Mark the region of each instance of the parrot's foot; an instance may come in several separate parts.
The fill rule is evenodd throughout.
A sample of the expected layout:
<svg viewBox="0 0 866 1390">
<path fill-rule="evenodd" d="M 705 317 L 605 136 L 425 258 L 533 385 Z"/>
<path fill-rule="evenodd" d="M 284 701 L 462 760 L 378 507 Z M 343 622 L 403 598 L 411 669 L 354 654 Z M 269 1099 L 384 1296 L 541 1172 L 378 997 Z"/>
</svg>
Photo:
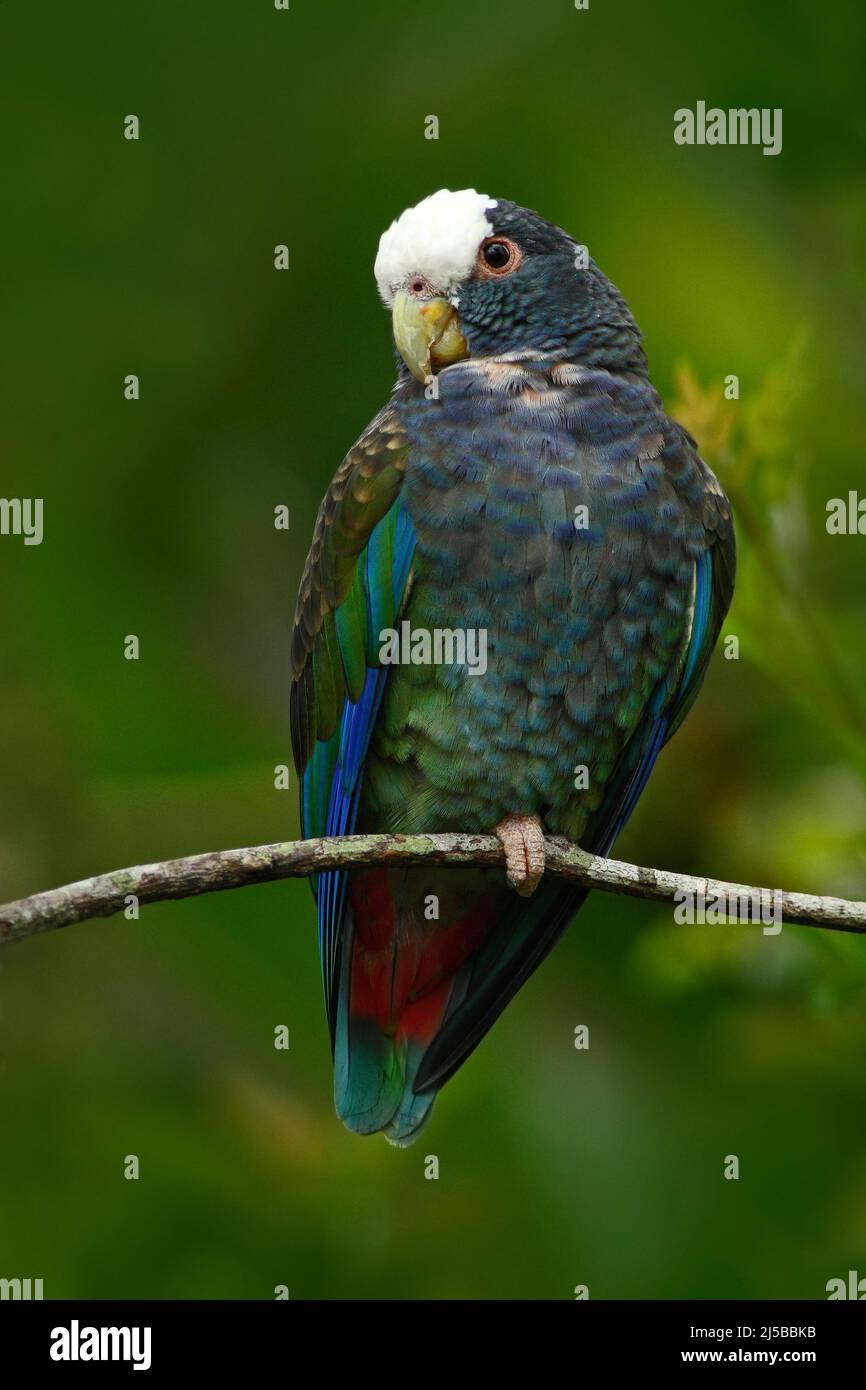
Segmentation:
<svg viewBox="0 0 866 1390">
<path fill-rule="evenodd" d="M 520 896 L 529 897 L 539 884 L 545 869 L 545 850 L 543 829 L 537 815 L 508 815 L 495 827 L 493 832 L 502 844 L 505 852 L 508 883 Z"/>
</svg>

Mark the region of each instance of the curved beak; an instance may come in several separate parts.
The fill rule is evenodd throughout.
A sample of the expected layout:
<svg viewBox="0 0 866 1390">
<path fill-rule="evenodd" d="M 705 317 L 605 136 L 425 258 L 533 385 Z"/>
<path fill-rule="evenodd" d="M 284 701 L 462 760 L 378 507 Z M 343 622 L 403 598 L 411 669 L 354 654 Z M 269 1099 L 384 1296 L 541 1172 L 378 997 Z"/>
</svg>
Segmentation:
<svg viewBox="0 0 866 1390">
<path fill-rule="evenodd" d="M 394 339 L 399 352 L 410 371 L 420 382 L 425 383 L 439 369 L 468 356 L 468 345 L 461 332 L 457 311 L 449 301 L 443 298 L 420 300 L 400 289 L 395 297 L 392 315 Z"/>
</svg>

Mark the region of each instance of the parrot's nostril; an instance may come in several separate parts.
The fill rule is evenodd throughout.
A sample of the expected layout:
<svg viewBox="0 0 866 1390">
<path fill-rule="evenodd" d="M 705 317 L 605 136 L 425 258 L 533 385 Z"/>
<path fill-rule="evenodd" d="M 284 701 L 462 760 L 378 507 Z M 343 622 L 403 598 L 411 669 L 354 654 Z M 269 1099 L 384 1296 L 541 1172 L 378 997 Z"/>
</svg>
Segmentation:
<svg viewBox="0 0 866 1390">
<path fill-rule="evenodd" d="M 410 281 L 409 288 L 410 292 L 414 294 L 422 294 L 425 288 L 425 283 L 421 277 L 415 277 Z"/>
</svg>

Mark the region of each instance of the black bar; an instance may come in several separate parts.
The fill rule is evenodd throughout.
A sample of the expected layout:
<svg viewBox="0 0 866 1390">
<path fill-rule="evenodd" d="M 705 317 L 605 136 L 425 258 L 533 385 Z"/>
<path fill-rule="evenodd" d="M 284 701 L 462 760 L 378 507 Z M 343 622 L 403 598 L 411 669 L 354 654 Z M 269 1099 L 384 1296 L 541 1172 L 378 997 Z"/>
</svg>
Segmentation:
<svg viewBox="0 0 866 1390">
<path fill-rule="evenodd" d="M 349 1372 L 373 1374 L 402 1366 L 423 1364 L 425 1377 L 450 1360 L 448 1335 L 455 1330 L 466 1353 L 460 1360 L 464 1370 L 479 1356 L 487 1379 L 499 1363 L 514 1375 L 521 1350 L 536 1362 L 544 1346 L 543 1363 L 552 1372 L 554 1358 L 566 1357 L 564 1369 L 639 1370 L 651 1374 L 679 1367 L 804 1365 L 825 1374 L 858 1363 L 866 1321 L 858 1301 L 712 1302 L 575 1301 L 510 1303 L 458 1302 L 430 1304 L 333 1303 L 290 1300 L 267 1302 L 107 1302 L 56 1301 L 0 1303 L 0 1342 L 4 1366 L 50 1374 L 54 1378 L 127 1374 L 160 1378 L 167 1373 L 264 1375 L 268 1367 L 283 1368 L 287 1384 L 311 1378 L 310 1360 L 325 1357 L 330 1381 L 344 1358 Z M 398 1351 L 405 1340 L 407 1362 Z M 87 1359 L 96 1350 L 104 1359 Z"/>
</svg>

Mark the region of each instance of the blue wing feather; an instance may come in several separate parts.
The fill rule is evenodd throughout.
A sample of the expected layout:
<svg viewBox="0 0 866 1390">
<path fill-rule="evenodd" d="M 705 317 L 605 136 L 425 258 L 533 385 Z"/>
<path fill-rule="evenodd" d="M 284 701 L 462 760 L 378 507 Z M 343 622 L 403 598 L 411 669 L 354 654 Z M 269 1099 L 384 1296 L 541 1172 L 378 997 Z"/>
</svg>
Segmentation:
<svg viewBox="0 0 866 1390">
<path fill-rule="evenodd" d="M 362 577 L 367 629 L 367 670 L 358 700 L 345 696 L 337 727 L 329 739 L 318 741 L 302 776 L 302 829 L 305 837 L 348 835 L 354 833 L 363 781 L 363 767 L 387 679 L 388 668 L 376 665 L 381 630 L 393 625 L 404 601 L 415 548 L 415 530 L 399 499 L 372 531 L 357 564 Z M 319 949 L 326 1005 L 333 1028 L 339 961 L 339 950 L 346 899 L 346 872 L 330 871 L 315 876 L 313 887 L 317 902 Z"/>
<path fill-rule="evenodd" d="M 691 627 L 685 661 L 673 695 L 669 679 L 662 680 L 649 703 L 643 725 L 636 731 L 627 749 L 621 775 L 613 779 L 594 823 L 589 848 L 595 853 L 606 854 L 621 832 L 639 800 L 661 749 L 679 718 L 696 692 L 708 657 L 713 613 L 713 554 L 708 549 L 697 559 L 695 570 L 695 586 Z"/>
</svg>

